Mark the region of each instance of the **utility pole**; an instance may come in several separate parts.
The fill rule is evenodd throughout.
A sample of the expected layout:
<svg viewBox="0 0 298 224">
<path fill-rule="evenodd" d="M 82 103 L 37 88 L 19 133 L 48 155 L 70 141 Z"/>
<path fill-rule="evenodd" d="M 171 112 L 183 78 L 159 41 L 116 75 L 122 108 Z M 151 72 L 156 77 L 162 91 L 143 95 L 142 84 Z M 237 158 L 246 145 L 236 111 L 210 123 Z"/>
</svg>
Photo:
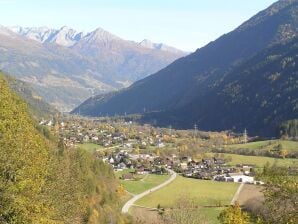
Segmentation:
<svg viewBox="0 0 298 224">
<path fill-rule="evenodd" d="M 248 140 L 247 130 L 245 128 L 243 135 L 244 140 L 244 144 L 246 144 Z"/>
<path fill-rule="evenodd" d="M 197 124 L 194 124 L 194 138 L 197 139 L 197 133 L 198 129 Z"/>
</svg>

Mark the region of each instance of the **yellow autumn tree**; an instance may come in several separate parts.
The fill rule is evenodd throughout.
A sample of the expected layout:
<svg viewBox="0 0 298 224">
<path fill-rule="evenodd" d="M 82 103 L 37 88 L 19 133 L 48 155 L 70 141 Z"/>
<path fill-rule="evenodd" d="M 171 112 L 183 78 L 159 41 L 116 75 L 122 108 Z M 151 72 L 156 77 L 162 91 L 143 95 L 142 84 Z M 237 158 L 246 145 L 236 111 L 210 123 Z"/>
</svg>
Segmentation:
<svg viewBox="0 0 298 224">
<path fill-rule="evenodd" d="M 115 178 L 111 167 L 105 164 L 100 160 L 96 159 L 89 153 L 84 150 L 78 149 L 69 149 L 63 144 L 59 144 L 46 139 L 42 134 L 46 135 L 42 130 L 38 131 L 35 123 L 31 118 L 28 112 L 26 103 L 21 98 L 11 91 L 5 79 L 0 72 L 0 223 L 14 224 L 44 224 L 87 223 L 102 224 L 109 223 L 126 224 L 131 223 L 130 219 L 122 215 L 119 210 L 119 196 L 116 192 L 119 185 Z"/>
<path fill-rule="evenodd" d="M 221 212 L 218 218 L 221 224 L 249 224 L 249 217 L 248 213 L 242 211 L 240 206 L 238 202 L 234 203 L 236 204 L 230 206 L 226 209 Z"/>
<path fill-rule="evenodd" d="M 51 211 L 50 207 L 47 202 L 43 199 L 42 194 L 48 169 L 49 156 L 46 143 L 35 128 L 33 122 L 29 117 L 26 104 L 16 95 L 12 93 L 2 75 L 0 73 L 0 154 L 0 219 L 5 223 L 51 223 L 48 218 Z"/>
</svg>

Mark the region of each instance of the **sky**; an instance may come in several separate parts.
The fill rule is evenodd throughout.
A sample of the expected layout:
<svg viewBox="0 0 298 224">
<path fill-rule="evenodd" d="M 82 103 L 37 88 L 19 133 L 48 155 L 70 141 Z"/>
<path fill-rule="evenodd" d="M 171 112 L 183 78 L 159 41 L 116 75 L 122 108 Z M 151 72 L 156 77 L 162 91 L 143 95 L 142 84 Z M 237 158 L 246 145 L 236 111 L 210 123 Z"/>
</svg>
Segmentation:
<svg viewBox="0 0 298 224">
<path fill-rule="evenodd" d="M 89 32 L 100 27 L 124 39 L 138 41 L 145 39 L 149 39 L 156 43 L 162 42 L 186 51 L 192 51 L 203 46 L 209 42 L 214 40 L 225 33 L 230 32 L 242 23 L 258 12 L 266 8 L 277 0 L 165 0 L 51 0 L 47 1 L 43 0 L 0 0 L 0 24 L 4 26 L 24 26 L 28 27 L 45 26 L 53 28 L 59 28 L 66 25 L 80 31 Z"/>
</svg>

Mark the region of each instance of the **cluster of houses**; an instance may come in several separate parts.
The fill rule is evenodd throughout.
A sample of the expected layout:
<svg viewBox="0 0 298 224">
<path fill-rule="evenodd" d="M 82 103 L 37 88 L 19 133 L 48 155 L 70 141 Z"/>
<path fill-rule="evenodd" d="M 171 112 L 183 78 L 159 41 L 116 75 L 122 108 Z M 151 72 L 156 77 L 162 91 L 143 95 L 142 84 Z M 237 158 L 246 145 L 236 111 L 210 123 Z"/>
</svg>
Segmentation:
<svg viewBox="0 0 298 224">
<path fill-rule="evenodd" d="M 133 170 L 133 171 L 129 173 L 123 174 L 122 179 L 126 180 L 130 180 L 135 178 L 136 175 L 149 174 L 157 174 L 162 175 L 168 173 L 168 172 L 163 165 L 159 159 L 160 158 L 153 155 L 145 154 L 131 154 L 126 150 L 121 150 L 121 151 L 117 153 L 113 153 L 102 158 L 104 162 L 108 163 L 113 167 L 115 171 L 121 171 L 125 169 L 129 169 Z"/>
<path fill-rule="evenodd" d="M 65 121 L 60 121 L 52 119 L 48 120 L 40 120 L 40 125 L 47 126 L 55 132 L 63 139 L 64 143 L 67 147 L 73 147 L 79 144 L 88 143 L 93 143 L 102 146 L 107 147 L 117 145 L 121 145 L 125 148 L 129 148 L 130 149 L 134 147 L 145 148 L 148 146 L 153 146 L 159 148 L 165 147 L 165 145 L 160 134 L 152 133 L 149 134 L 143 130 L 137 131 L 135 135 L 129 137 L 129 130 L 123 132 L 118 130 L 117 125 L 109 124 L 103 124 L 94 122 L 77 120 Z M 131 123 L 127 123 L 126 125 L 131 125 Z M 121 124 L 124 126 L 126 124 Z"/>
<path fill-rule="evenodd" d="M 207 180 L 211 180 L 227 182 L 241 182 L 245 183 L 256 184 L 253 175 L 254 165 L 250 164 L 238 164 L 234 167 L 227 166 L 225 160 L 220 158 L 203 159 L 198 162 L 189 157 L 178 157 L 174 155 L 171 157 L 162 158 L 151 154 L 132 154 L 127 151 L 123 150 L 118 153 L 109 155 L 103 158 L 104 161 L 112 165 L 115 171 L 121 171 L 128 168 L 135 170 L 128 174 L 124 174 L 122 178 L 126 180 L 134 179 L 134 174 L 143 174 L 148 173 L 159 174 L 163 174 L 167 173 L 167 169 L 171 169 L 179 173 L 185 177 Z"/>
<path fill-rule="evenodd" d="M 64 141 L 67 146 L 74 146 L 77 144 L 88 143 L 92 143 L 107 147 L 114 144 L 119 144 L 124 142 L 127 138 L 125 134 L 117 131 L 116 132 L 114 127 L 110 126 L 106 128 L 101 127 L 95 123 L 87 121 L 76 120 L 66 121 L 65 122 L 52 119 L 48 120 L 42 119 L 39 124 L 42 125 L 47 126 L 55 132 L 59 133 L 60 136 Z"/>
<path fill-rule="evenodd" d="M 186 163 L 186 160 L 178 166 L 178 172 L 181 172 L 183 176 L 193 178 L 199 179 L 210 180 L 229 182 L 231 182 L 255 183 L 253 175 L 253 170 L 255 166 L 251 164 L 238 164 L 234 167 L 227 166 L 225 160 L 220 158 L 203 159 L 198 162 L 191 160 L 189 157 Z"/>
</svg>

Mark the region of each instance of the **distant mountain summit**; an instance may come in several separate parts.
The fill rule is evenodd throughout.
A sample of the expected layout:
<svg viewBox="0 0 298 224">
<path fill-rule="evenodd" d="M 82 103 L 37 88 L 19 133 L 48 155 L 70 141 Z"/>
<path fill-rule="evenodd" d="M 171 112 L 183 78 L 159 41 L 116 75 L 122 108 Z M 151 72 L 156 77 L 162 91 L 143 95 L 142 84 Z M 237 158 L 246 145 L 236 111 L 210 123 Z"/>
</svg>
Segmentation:
<svg viewBox="0 0 298 224">
<path fill-rule="evenodd" d="M 32 86 L 43 99 L 63 111 L 69 111 L 92 95 L 111 91 L 126 87 L 138 80 L 158 71 L 177 59 L 186 55 L 187 53 L 180 51 L 175 52 L 162 49 L 159 50 L 146 48 L 133 41 L 125 40 L 111 33 L 100 28 L 88 33 L 84 33 L 65 26 L 59 29 L 54 29 L 46 27 L 21 27 L 17 26 L 7 28 L 0 25 L 0 69 L 8 73 L 25 82 L 29 82 Z"/>
<path fill-rule="evenodd" d="M 183 54 L 184 52 L 180 50 L 175 48 L 162 43 L 154 43 L 151 41 L 147 39 L 145 39 L 138 44 L 146 48 L 158 50 L 170 52 L 175 53 L 181 53 Z"/>
<path fill-rule="evenodd" d="M 66 26 L 64 26 L 51 37 L 48 41 L 48 42 L 55 43 L 62 46 L 66 46 L 69 47 L 74 45 L 85 36 L 83 32 L 78 32 L 75 30 Z"/>
<path fill-rule="evenodd" d="M 107 44 L 108 42 L 115 41 L 121 41 L 122 39 L 101 28 L 97 28 L 97 29 L 87 34 L 81 38 L 78 42 L 81 41 L 83 41 L 87 43 L 93 42 L 94 43 Z"/>
<path fill-rule="evenodd" d="M 192 128 L 196 123 L 200 129 L 209 130 L 222 130 L 231 129 L 235 131 L 243 131 L 246 127 L 251 134 L 271 136 L 275 134 L 275 128 L 279 122 L 297 117 L 298 111 L 297 100 L 298 96 L 297 87 L 297 67 L 293 61 L 297 61 L 297 41 L 287 43 L 298 36 L 298 0 L 281 0 L 256 15 L 233 31 L 224 35 L 193 53 L 177 60 L 165 68 L 150 76 L 138 81 L 126 89 L 112 93 L 91 98 L 72 112 L 77 113 L 79 110 L 82 115 L 96 116 L 108 114 L 112 115 L 116 114 L 120 115 L 137 113 L 144 114 L 144 120 L 160 126 L 171 126 L 181 128 Z M 291 64 L 293 70 L 284 71 L 286 67 L 280 67 L 280 63 Z M 143 44 L 149 47 L 155 47 L 146 40 Z M 270 51 L 265 51 L 276 45 L 280 46 Z M 287 48 L 291 49 L 291 52 L 287 52 Z M 282 85 L 285 89 L 283 93 L 278 93 L 283 91 Z M 276 81 L 271 83 L 271 79 Z M 273 60 L 277 58 L 281 60 Z"/>
<path fill-rule="evenodd" d="M 58 30 L 49 28 L 47 27 L 25 27 L 15 26 L 13 27 L 8 27 L 9 29 L 19 35 L 27 38 L 33 40 L 37 41 L 41 43 L 55 43 L 59 45 L 68 47 L 72 46 L 83 37 L 83 33 L 82 32 L 78 32 L 73 29 L 66 26 L 65 26 Z"/>
</svg>

